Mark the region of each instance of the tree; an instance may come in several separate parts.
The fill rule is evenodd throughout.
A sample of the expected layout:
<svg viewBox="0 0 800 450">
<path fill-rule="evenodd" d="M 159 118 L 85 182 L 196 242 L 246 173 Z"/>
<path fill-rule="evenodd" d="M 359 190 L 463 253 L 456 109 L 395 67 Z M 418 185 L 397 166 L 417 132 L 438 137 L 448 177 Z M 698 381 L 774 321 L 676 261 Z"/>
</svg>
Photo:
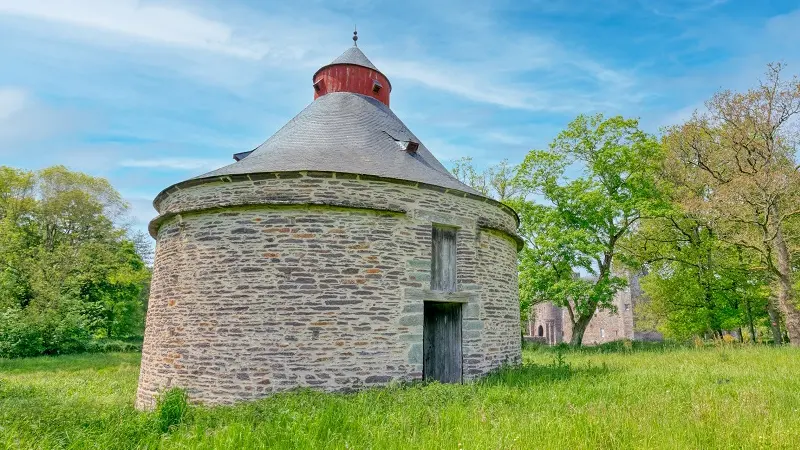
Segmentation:
<svg viewBox="0 0 800 450">
<path fill-rule="evenodd" d="M 78 350 L 89 337 L 120 337 L 139 334 L 143 328 L 144 301 L 142 293 L 146 291 L 150 274 L 127 232 L 115 223 L 124 216 L 127 205 L 106 180 L 71 171 L 59 166 L 35 172 L 0 167 L 0 302 L 0 356 L 28 355 Z"/>
<path fill-rule="evenodd" d="M 636 232 L 624 245 L 628 253 L 648 270 L 641 282 L 649 301 L 637 306 L 646 317 L 661 319 L 653 324 L 666 335 L 678 338 L 711 334 L 721 338 L 724 330 L 739 329 L 744 326 L 749 328 L 751 339 L 756 342 L 756 325 L 766 321 L 768 297 L 764 278 L 755 276 L 748 270 L 752 262 L 744 259 L 742 249 L 728 245 L 718 239 L 713 226 L 683 215 L 677 210 L 671 209 L 657 217 L 644 218 Z"/>
<path fill-rule="evenodd" d="M 797 235 L 786 234 L 800 216 L 800 179 L 796 151 L 800 138 L 797 122 L 800 111 L 800 80 L 796 77 L 788 81 L 781 78 L 782 64 L 770 64 L 764 81 L 755 88 L 743 93 L 721 91 L 706 102 L 707 112 L 694 114 L 686 123 L 668 129 L 664 141 L 667 157 L 667 166 L 683 173 L 687 193 L 681 207 L 695 216 L 716 224 L 722 240 L 755 252 L 765 268 L 777 281 L 777 299 L 785 318 L 788 335 L 792 345 L 800 345 L 800 309 L 796 303 L 795 289 L 798 248 Z"/>
<path fill-rule="evenodd" d="M 626 285 L 626 280 L 615 273 L 620 240 L 631 233 L 644 212 L 659 204 L 655 180 L 661 147 L 653 137 L 639 130 L 637 119 L 596 116 L 578 116 L 550 145 L 549 151 L 532 150 L 520 166 L 515 182 L 523 191 L 542 196 L 544 204 L 534 204 L 529 197 L 512 202 L 522 218 L 521 233 L 527 244 L 520 257 L 521 296 L 531 303 L 551 301 L 567 309 L 573 328 L 572 345 L 581 345 L 584 332 L 598 308 L 613 309 L 613 295 Z M 581 272 L 592 275 L 592 279 L 577 277 Z"/>
<path fill-rule="evenodd" d="M 466 184 L 482 194 L 489 197 L 502 202 L 513 199 L 521 194 L 520 186 L 514 182 L 517 167 L 504 160 L 497 164 L 490 166 L 483 171 L 480 171 L 473 166 L 471 157 L 464 157 L 454 161 L 452 172 L 462 183 Z"/>
</svg>

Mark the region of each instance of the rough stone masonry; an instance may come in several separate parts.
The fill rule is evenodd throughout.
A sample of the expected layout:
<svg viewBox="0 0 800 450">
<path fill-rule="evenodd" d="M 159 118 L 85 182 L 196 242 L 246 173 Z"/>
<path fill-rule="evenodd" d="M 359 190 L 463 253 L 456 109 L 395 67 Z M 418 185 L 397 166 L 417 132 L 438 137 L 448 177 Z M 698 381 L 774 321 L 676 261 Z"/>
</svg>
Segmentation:
<svg viewBox="0 0 800 450">
<path fill-rule="evenodd" d="M 333 174 L 297 174 L 296 178 L 285 177 L 248 181 L 206 183 L 165 195 L 157 204 L 164 218 L 157 224 L 157 256 L 153 276 L 137 405 L 151 408 L 158 391 L 173 386 L 184 387 L 194 400 L 212 404 L 259 398 L 274 392 L 305 386 L 337 391 L 422 378 L 422 304 L 429 295 L 432 223 L 457 226 L 457 289 L 467 297 L 463 321 L 463 361 L 465 378 L 475 378 L 505 363 L 518 363 L 521 358 L 514 216 L 496 204 L 412 185 L 372 180 L 342 179 Z"/>
</svg>

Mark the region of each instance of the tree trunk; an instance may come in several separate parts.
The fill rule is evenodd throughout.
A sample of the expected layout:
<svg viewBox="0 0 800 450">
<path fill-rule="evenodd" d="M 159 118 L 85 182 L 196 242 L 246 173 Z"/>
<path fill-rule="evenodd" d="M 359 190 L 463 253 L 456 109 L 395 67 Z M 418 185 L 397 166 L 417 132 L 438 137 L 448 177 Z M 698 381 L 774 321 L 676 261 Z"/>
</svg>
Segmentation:
<svg viewBox="0 0 800 450">
<path fill-rule="evenodd" d="M 782 345 L 782 336 L 780 328 L 780 316 L 773 303 L 772 299 L 770 299 L 767 306 L 767 310 L 770 320 L 770 326 L 773 338 L 775 345 Z"/>
<path fill-rule="evenodd" d="M 747 316 L 749 329 L 751 337 L 751 341 L 754 345 L 756 342 L 756 333 L 753 318 L 752 312 L 751 301 L 747 299 Z"/>
<path fill-rule="evenodd" d="M 592 317 L 591 315 L 587 316 L 580 316 L 573 326 L 572 335 L 570 345 L 576 347 L 580 347 L 582 344 L 583 337 L 587 327 Z"/>
<path fill-rule="evenodd" d="M 780 288 L 778 298 L 779 305 L 784 315 L 789 342 L 793 346 L 800 346 L 800 311 L 795 303 L 792 281 L 792 270 L 790 257 L 787 244 L 784 239 L 780 226 L 776 231 L 775 240 L 774 239 L 777 258 L 777 264 L 779 283 Z"/>
</svg>

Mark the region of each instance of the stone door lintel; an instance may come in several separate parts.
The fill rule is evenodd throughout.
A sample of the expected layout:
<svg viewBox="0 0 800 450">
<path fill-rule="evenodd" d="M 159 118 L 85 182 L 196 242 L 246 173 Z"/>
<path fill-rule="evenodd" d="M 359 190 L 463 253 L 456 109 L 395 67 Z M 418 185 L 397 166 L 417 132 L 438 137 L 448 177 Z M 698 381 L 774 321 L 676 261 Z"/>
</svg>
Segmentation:
<svg viewBox="0 0 800 450">
<path fill-rule="evenodd" d="M 474 294 L 470 292 L 448 292 L 428 290 L 424 290 L 424 294 L 423 301 L 455 303 L 469 303 Z"/>
</svg>

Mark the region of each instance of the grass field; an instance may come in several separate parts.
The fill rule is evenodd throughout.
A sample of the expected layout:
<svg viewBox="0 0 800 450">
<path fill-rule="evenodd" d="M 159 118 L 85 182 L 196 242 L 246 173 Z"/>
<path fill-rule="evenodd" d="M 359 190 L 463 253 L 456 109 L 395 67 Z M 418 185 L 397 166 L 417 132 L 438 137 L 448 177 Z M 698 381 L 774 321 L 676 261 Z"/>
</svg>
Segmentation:
<svg viewBox="0 0 800 450">
<path fill-rule="evenodd" d="M 0 360 L 0 446 L 11 448 L 314 448 L 371 448 L 500 449 L 523 448 L 800 448 L 800 351 L 792 348 L 728 347 L 696 349 L 665 348 L 568 351 L 561 356 L 553 349 L 526 350 L 524 367 L 506 370 L 480 382 L 463 385 L 423 385 L 399 386 L 345 395 L 331 395 L 305 391 L 280 395 L 251 404 L 215 408 L 191 407 L 179 424 L 162 433 L 159 413 L 139 413 L 132 406 L 138 374 L 139 354 L 124 353 Z"/>
</svg>

